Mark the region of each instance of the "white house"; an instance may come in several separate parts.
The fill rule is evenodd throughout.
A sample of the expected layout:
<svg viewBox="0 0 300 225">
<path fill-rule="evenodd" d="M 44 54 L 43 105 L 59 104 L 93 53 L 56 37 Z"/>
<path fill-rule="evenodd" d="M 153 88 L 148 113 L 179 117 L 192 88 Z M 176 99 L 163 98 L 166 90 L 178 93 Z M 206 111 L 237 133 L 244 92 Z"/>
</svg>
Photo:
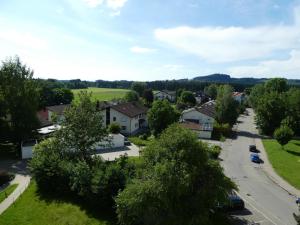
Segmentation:
<svg viewBox="0 0 300 225">
<path fill-rule="evenodd" d="M 53 123 L 52 119 L 54 114 L 55 114 L 57 118 L 57 122 L 62 122 L 60 121 L 64 120 L 64 111 L 71 105 L 69 104 L 62 104 L 60 105 L 48 106 L 41 110 L 37 112 L 37 116 L 42 126 L 47 126 L 53 124 Z"/>
<path fill-rule="evenodd" d="M 245 98 L 245 94 L 241 92 L 233 92 L 232 97 L 241 104 L 244 100 Z"/>
<path fill-rule="evenodd" d="M 135 134 L 141 130 L 142 129 L 147 127 L 147 108 L 136 102 L 130 102 L 126 103 L 122 103 L 114 105 L 107 105 L 103 107 L 100 109 L 103 117 L 103 121 L 107 127 L 109 124 L 114 122 L 115 123 L 119 124 L 121 128 L 121 133 L 125 135 L 131 135 Z"/>
<path fill-rule="evenodd" d="M 181 117 L 182 126 L 198 132 L 200 138 L 211 138 L 212 130 L 213 132 L 213 127 L 215 120 L 215 103 L 214 101 L 210 101 L 206 103 L 199 107 L 191 108 L 183 111 Z"/>
<path fill-rule="evenodd" d="M 171 102 L 175 102 L 176 98 L 176 92 L 174 91 L 169 91 L 165 90 L 163 91 L 159 91 L 154 94 L 154 98 L 159 100 L 163 100 L 166 99 L 170 101 Z"/>
</svg>

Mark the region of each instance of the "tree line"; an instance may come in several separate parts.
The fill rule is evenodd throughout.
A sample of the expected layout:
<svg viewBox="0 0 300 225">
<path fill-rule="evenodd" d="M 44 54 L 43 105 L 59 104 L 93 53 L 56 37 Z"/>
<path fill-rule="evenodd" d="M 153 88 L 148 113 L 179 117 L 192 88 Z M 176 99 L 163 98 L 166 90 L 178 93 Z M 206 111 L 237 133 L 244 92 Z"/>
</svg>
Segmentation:
<svg viewBox="0 0 300 225">
<path fill-rule="evenodd" d="M 288 86 L 286 79 L 280 78 L 275 78 L 270 80 L 263 84 L 259 84 L 253 87 L 250 94 L 249 99 L 250 104 L 254 109 L 256 113 L 256 122 L 262 134 L 270 135 L 278 138 L 283 145 L 287 143 L 286 140 L 286 136 L 289 139 L 294 135 L 300 136 L 300 89 L 295 87 Z"/>
</svg>

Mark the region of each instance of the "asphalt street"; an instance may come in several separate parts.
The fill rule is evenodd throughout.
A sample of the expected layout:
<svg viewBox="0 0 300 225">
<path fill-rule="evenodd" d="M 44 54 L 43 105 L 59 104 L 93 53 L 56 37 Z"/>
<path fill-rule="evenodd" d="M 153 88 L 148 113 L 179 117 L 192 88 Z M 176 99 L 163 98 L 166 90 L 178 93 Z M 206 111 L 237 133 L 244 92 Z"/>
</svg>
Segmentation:
<svg viewBox="0 0 300 225">
<path fill-rule="evenodd" d="M 238 124 L 236 128 L 237 132 L 237 136 L 235 138 L 227 140 L 223 145 L 223 150 L 220 157 L 222 160 L 222 165 L 226 175 L 232 179 L 238 186 L 239 190 L 239 194 L 246 203 L 246 210 L 239 212 L 234 212 L 232 217 L 236 219 L 236 224 L 286 225 L 297 225 L 293 217 L 293 212 L 298 212 L 295 202 L 295 196 L 291 195 L 271 180 L 263 168 L 263 163 L 257 164 L 250 161 L 250 153 L 248 148 L 250 144 L 255 144 L 255 138 L 258 138 L 254 122 L 254 113 L 250 108 L 248 116 L 244 115 L 240 116 Z"/>
</svg>

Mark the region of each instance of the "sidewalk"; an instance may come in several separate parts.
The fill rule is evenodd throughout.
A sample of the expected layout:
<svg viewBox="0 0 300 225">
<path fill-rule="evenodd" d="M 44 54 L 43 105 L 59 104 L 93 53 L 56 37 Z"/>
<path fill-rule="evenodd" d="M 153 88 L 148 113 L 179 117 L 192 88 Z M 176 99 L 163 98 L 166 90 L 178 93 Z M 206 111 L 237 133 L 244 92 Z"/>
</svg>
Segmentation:
<svg viewBox="0 0 300 225">
<path fill-rule="evenodd" d="M 15 179 L 11 181 L 11 184 L 18 184 L 17 188 L 1 203 L 0 204 L 0 215 L 10 206 L 14 203 L 21 194 L 25 191 L 28 186 L 30 182 L 31 177 L 27 175 L 16 174 Z"/>
<path fill-rule="evenodd" d="M 257 149 L 261 150 L 261 153 L 260 153 L 264 161 L 264 163 L 262 166 L 266 175 L 275 183 L 290 194 L 291 195 L 296 197 L 300 197 L 300 190 L 297 189 L 291 185 L 276 173 L 271 164 L 269 160 L 265 149 L 261 138 L 258 133 L 258 131 L 255 127 L 255 125 L 254 124 L 253 133 L 257 135 L 257 137 L 253 139 L 255 139 L 255 143 L 257 147 Z M 247 109 L 254 115 L 255 114 L 253 110 L 251 109 L 252 110 Z"/>
</svg>

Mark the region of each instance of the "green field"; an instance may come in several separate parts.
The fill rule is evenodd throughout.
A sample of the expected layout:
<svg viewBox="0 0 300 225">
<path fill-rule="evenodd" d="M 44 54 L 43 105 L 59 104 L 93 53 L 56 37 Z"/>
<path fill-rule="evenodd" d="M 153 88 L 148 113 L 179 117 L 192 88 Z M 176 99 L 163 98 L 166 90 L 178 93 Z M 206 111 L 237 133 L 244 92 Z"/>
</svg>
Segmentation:
<svg viewBox="0 0 300 225">
<path fill-rule="evenodd" d="M 11 185 L 10 185 L 0 192 L 0 203 L 4 200 L 17 188 L 18 184 L 13 184 Z"/>
<path fill-rule="evenodd" d="M 300 141 L 298 140 L 293 140 L 288 143 L 283 150 L 281 147 L 277 142 L 276 140 L 263 140 L 263 143 L 268 155 L 268 157 L 273 167 L 277 173 L 292 185 L 298 189 L 300 189 Z"/>
<path fill-rule="evenodd" d="M 36 184 L 33 180 L 28 188 L 16 202 L 0 216 L 0 225 L 14 225 L 18 224 L 27 225 L 80 225 L 84 224 L 93 225 L 111 225 L 116 224 L 112 222 L 111 216 L 101 217 L 101 210 L 97 212 L 86 209 L 83 205 L 79 205 L 71 201 L 46 197 L 41 198 L 38 193 Z"/>
<path fill-rule="evenodd" d="M 127 89 L 121 89 L 103 88 L 89 88 L 87 89 L 73 89 L 72 92 L 74 93 L 74 97 L 75 101 L 78 99 L 78 95 L 80 91 L 87 91 L 92 93 L 92 98 L 93 100 L 106 101 L 104 100 L 108 101 L 114 99 L 123 98 L 125 95 L 129 90 Z"/>
</svg>

